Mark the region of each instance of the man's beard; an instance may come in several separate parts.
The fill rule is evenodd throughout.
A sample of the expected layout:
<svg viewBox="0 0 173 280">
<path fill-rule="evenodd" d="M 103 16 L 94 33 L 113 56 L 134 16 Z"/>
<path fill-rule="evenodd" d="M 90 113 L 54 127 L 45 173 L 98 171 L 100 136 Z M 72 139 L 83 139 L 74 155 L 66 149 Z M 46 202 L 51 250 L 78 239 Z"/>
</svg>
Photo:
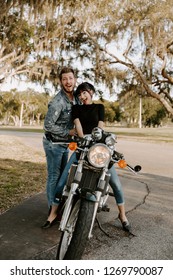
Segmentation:
<svg viewBox="0 0 173 280">
<path fill-rule="evenodd" d="M 63 86 L 63 90 L 68 94 L 69 94 L 73 93 L 74 89 L 72 87 L 72 90 L 69 90 L 64 87 Z"/>
</svg>

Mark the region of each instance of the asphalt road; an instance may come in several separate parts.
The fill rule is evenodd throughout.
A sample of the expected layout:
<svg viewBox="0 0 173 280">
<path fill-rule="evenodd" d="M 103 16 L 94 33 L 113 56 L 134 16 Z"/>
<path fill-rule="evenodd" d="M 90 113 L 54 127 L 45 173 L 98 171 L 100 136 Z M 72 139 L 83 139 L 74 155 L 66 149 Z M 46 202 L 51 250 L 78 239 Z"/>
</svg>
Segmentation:
<svg viewBox="0 0 173 280">
<path fill-rule="evenodd" d="M 134 166 L 138 164 L 142 166 L 142 171 L 136 175 L 127 170 L 123 170 L 117 169 L 120 176 L 120 179 L 123 185 L 126 202 L 126 209 L 128 218 L 132 226 L 132 230 L 130 234 L 122 231 L 121 226 L 117 218 L 118 214 L 114 199 L 115 198 L 109 197 L 110 212 L 98 214 L 98 225 L 96 222 L 93 233 L 93 237 L 90 241 L 86 249 L 83 259 L 88 260 L 132 260 L 136 259 L 141 260 L 173 260 L 173 179 L 173 145 L 166 143 L 158 143 L 124 139 L 120 137 L 117 144 L 117 150 L 123 153 L 128 163 Z M 42 149 L 41 142 L 41 135 L 21 135 L 21 138 L 24 143 Z M 54 259 L 55 253 L 54 248 L 39 253 L 35 259 Z"/>
</svg>

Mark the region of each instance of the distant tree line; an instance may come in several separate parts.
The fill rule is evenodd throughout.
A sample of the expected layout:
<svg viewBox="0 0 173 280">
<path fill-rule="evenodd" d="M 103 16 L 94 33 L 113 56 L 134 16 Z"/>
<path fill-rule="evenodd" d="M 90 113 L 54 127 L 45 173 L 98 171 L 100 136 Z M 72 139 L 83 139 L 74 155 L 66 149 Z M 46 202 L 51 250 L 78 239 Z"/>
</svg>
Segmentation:
<svg viewBox="0 0 173 280">
<path fill-rule="evenodd" d="M 44 118 L 47 111 L 48 102 L 50 98 L 47 94 L 43 93 L 42 94 L 34 91 L 31 89 L 29 89 L 25 91 L 19 92 L 15 89 L 8 92 L 1 92 L 0 95 L 0 121 L 1 125 L 10 125 L 10 124 L 21 127 L 23 124 L 32 125 L 36 124 L 39 125 L 41 124 Z"/>
<path fill-rule="evenodd" d="M 47 111 L 48 103 L 52 97 L 44 93 L 35 92 L 32 88 L 25 91 L 17 91 L 17 89 L 14 89 L 9 92 L 0 92 L 0 125 L 12 125 L 20 127 L 24 125 L 42 125 Z M 138 93 L 135 94 L 131 89 L 129 91 L 119 94 L 117 101 L 111 102 L 107 100 L 101 99 L 93 102 L 98 103 L 103 103 L 105 107 L 105 120 L 106 124 L 115 125 L 123 125 L 131 127 L 138 127 L 139 123 L 139 113 L 140 115 L 139 106 L 140 98 Z M 168 115 L 165 108 L 155 99 L 151 97 L 142 96 L 142 127 L 153 127 L 162 125 L 168 121 Z"/>
</svg>

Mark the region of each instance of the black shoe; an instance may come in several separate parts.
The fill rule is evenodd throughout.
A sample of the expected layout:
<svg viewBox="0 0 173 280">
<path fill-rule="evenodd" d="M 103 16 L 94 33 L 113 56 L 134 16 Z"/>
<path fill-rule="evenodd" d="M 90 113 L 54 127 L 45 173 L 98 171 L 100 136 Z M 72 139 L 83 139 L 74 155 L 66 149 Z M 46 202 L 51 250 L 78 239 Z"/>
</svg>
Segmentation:
<svg viewBox="0 0 173 280">
<path fill-rule="evenodd" d="M 51 222 L 47 220 L 42 226 L 42 229 L 47 229 L 53 226 L 57 221 L 57 217 Z"/>
<path fill-rule="evenodd" d="M 120 217 L 120 213 L 118 217 L 122 225 L 124 231 L 125 231 L 129 232 L 131 228 L 130 224 L 127 219 L 127 221 L 122 221 Z"/>
</svg>

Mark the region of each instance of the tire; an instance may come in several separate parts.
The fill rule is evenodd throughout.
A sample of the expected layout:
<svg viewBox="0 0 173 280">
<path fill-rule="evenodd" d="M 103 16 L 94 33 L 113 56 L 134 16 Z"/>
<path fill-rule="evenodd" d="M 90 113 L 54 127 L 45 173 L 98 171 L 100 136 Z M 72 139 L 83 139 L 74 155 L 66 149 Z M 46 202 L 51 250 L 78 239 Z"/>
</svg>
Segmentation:
<svg viewBox="0 0 173 280">
<path fill-rule="evenodd" d="M 70 232 L 65 230 L 62 234 L 59 245 L 57 253 L 57 259 L 62 260 L 62 259 L 67 260 L 80 260 L 87 244 L 88 238 L 93 216 L 94 208 L 95 203 L 94 202 L 83 199 L 82 200 L 77 202 L 74 207 L 68 221 L 67 226 L 71 228 Z"/>
</svg>

